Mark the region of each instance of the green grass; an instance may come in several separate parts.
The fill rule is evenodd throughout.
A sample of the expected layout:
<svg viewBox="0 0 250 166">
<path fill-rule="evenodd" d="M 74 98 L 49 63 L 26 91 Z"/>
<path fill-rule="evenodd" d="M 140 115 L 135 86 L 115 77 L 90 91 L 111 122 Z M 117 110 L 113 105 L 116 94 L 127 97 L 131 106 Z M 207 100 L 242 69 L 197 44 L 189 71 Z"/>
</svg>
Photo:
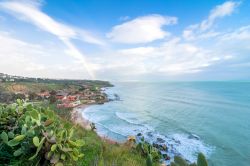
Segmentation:
<svg viewBox="0 0 250 166">
<path fill-rule="evenodd" d="M 82 149 L 82 153 L 84 153 L 84 157 L 77 162 L 77 166 L 95 166 L 93 165 L 100 166 L 145 166 L 146 164 L 146 159 L 139 154 L 136 150 L 127 144 L 117 144 L 111 143 L 108 141 L 103 140 L 93 131 L 89 131 L 78 126 L 75 135 L 76 137 L 84 139 L 86 144 L 85 145 Z M 154 163 L 154 166 L 160 165 L 159 164 L 159 163 Z"/>
</svg>

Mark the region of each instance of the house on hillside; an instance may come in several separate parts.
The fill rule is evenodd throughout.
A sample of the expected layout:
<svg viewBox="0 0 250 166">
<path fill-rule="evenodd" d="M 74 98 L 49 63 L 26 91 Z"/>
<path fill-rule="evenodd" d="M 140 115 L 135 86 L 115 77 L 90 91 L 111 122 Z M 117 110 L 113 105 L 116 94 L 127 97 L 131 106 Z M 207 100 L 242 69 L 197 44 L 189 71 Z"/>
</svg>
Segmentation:
<svg viewBox="0 0 250 166">
<path fill-rule="evenodd" d="M 57 104 L 57 108 L 73 108 L 79 106 L 81 104 L 80 100 L 77 100 L 73 102 L 71 102 L 68 100 L 62 100 L 64 101 L 60 104 Z"/>
<path fill-rule="evenodd" d="M 50 93 L 47 91 L 39 93 L 36 94 L 41 97 L 43 99 L 48 99 L 50 97 Z"/>
<path fill-rule="evenodd" d="M 58 91 L 60 92 L 57 92 L 56 97 L 56 99 L 61 100 L 65 99 L 67 97 L 68 93 L 62 91 Z"/>
<path fill-rule="evenodd" d="M 79 97 L 74 95 L 71 95 L 67 96 L 67 99 L 70 101 L 76 101 L 78 98 Z"/>
</svg>

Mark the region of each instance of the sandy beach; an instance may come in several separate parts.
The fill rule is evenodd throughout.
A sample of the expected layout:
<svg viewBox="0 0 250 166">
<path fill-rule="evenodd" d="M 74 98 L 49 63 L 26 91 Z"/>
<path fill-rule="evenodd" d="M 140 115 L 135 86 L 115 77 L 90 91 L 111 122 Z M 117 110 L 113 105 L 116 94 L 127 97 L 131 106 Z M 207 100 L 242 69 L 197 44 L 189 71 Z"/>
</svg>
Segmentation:
<svg viewBox="0 0 250 166">
<path fill-rule="evenodd" d="M 90 126 L 91 122 L 86 119 L 84 119 L 82 115 L 82 111 L 88 107 L 90 105 L 83 104 L 79 106 L 74 108 L 71 112 L 71 119 L 73 123 L 74 121 L 74 123 L 79 125 L 84 128 L 88 130 L 92 129 L 91 128 Z"/>
<path fill-rule="evenodd" d="M 83 117 L 82 114 L 82 110 L 83 112 L 85 108 L 86 110 L 86 108 L 91 105 L 83 104 L 82 105 L 75 107 L 71 112 L 71 118 L 72 122 L 78 125 L 79 125 L 87 130 L 91 130 L 91 125 L 90 127 L 91 122 Z M 99 135 L 100 138 L 105 141 L 112 144 L 117 144 L 118 142 L 111 139 L 107 137 Z"/>
</svg>

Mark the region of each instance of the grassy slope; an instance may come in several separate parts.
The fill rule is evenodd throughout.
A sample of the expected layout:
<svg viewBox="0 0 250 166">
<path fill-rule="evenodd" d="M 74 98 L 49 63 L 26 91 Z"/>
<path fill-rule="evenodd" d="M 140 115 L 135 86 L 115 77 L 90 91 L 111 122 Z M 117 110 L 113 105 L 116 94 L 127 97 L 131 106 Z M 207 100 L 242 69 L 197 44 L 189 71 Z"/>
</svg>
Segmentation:
<svg viewBox="0 0 250 166">
<path fill-rule="evenodd" d="M 0 89 L 7 91 L 14 92 L 19 91 L 36 92 L 40 92 L 42 90 L 47 90 L 51 91 L 52 90 L 57 90 L 65 88 L 63 84 L 46 83 L 1 83 L 0 85 Z"/>
<path fill-rule="evenodd" d="M 145 166 L 145 159 L 135 152 L 134 153 L 132 149 L 125 145 L 113 144 L 111 144 L 102 140 L 101 139 L 96 133 L 92 131 L 88 131 L 79 127 L 78 132 L 75 134 L 78 136 L 83 137 L 87 145 L 83 147 L 82 150 L 85 155 L 84 158 L 79 161 L 78 161 L 77 165 L 85 166 L 89 166 L 97 164 L 101 166 L 103 165 L 107 165 L 128 166 L 141 166 L 139 165 Z"/>
</svg>

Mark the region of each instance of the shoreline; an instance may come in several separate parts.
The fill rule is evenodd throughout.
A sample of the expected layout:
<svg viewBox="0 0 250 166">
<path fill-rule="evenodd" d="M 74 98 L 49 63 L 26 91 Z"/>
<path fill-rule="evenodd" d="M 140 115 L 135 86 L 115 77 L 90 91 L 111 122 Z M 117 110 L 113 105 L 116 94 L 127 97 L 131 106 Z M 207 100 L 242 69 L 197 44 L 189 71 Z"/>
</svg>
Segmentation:
<svg viewBox="0 0 250 166">
<path fill-rule="evenodd" d="M 150 130 L 145 130 L 145 132 L 140 130 L 137 131 L 137 134 L 127 136 L 127 141 L 118 141 L 114 139 L 107 136 L 102 135 L 95 130 L 93 130 L 101 140 L 110 144 L 117 144 L 122 145 L 127 143 L 130 137 L 133 137 L 137 143 L 144 142 L 149 144 L 156 149 L 161 156 L 160 162 L 169 165 L 172 160 L 173 162 L 174 156 L 180 156 L 184 159 L 189 163 L 195 162 L 195 160 L 192 156 L 188 156 L 185 151 L 181 151 L 180 149 L 181 147 L 188 145 L 183 142 L 183 139 L 189 139 L 185 141 L 189 142 L 198 141 L 197 143 L 198 147 L 201 143 L 203 147 L 203 145 L 199 137 L 195 135 L 190 133 L 190 134 L 182 136 L 182 135 L 177 135 L 177 137 L 161 135 Z M 92 103 L 90 104 L 82 104 L 75 107 L 71 110 L 71 120 L 74 124 L 78 125 L 87 130 L 91 131 L 91 125 L 93 122 L 83 117 L 82 113 L 90 106 L 97 105 L 100 103 Z M 111 101 L 119 100 L 121 99 L 117 96 L 114 100 L 110 99 L 104 102 L 103 104 Z M 179 136 L 181 137 L 180 139 Z"/>
<path fill-rule="evenodd" d="M 179 156 L 183 157 L 186 161 L 190 163 L 194 162 L 194 160 L 185 158 L 183 154 L 182 154 L 177 150 L 176 150 L 175 146 L 180 146 L 178 145 L 182 144 L 179 139 L 173 138 L 167 137 L 165 137 L 169 139 L 167 140 L 165 139 L 158 135 L 157 134 L 154 141 L 152 142 L 145 141 L 150 144 L 155 148 L 161 153 L 162 157 L 160 161 L 165 164 L 169 165 L 171 161 L 173 161 L 174 156 Z M 97 105 L 95 104 L 82 104 L 72 109 L 71 114 L 71 121 L 75 124 L 80 126 L 87 130 L 91 131 L 91 127 L 90 125 L 92 122 L 82 116 L 82 112 L 85 111 L 86 108 L 90 106 Z M 117 141 L 109 137 L 100 135 L 96 130 L 92 131 L 95 132 L 101 140 L 106 142 L 110 144 L 119 144 L 121 145 L 126 144 L 126 141 L 122 142 Z M 137 139 L 136 140 L 140 139 L 145 136 L 147 137 L 148 136 L 154 134 L 151 132 L 147 133 L 143 133 L 139 132 L 138 134 L 133 136 Z M 190 137 L 192 136 L 194 140 L 199 140 L 199 137 L 195 135 L 190 135 Z M 149 137 L 153 138 L 153 135 Z"/>
<path fill-rule="evenodd" d="M 92 129 L 90 127 L 91 122 L 84 118 L 83 117 L 81 112 L 80 109 L 83 110 L 90 106 L 91 105 L 84 104 L 82 104 L 76 107 L 71 110 L 71 121 L 75 124 L 79 125 L 84 128 L 88 130 Z"/>
<path fill-rule="evenodd" d="M 96 104 L 82 104 L 76 107 L 71 110 L 71 121 L 76 125 L 78 125 L 85 129 L 89 131 L 91 131 L 91 127 L 90 125 L 92 122 L 87 119 L 86 119 L 82 116 L 82 112 L 88 107 Z M 93 132 L 95 132 L 101 140 L 107 143 L 112 144 L 117 144 L 122 145 L 127 143 L 127 141 L 123 142 L 119 142 L 109 137 L 100 135 L 95 131 L 97 130 L 93 130 Z M 163 166 L 165 166 L 169 165 L 171 160 L 170 161 L 170 156 L 169 156 L 165 153 L 161 153 L 162 157 L 163 158 L 159 161 L 163 164 L 166 164 Z M 159 147 L 157 149 L 162 152 L 160 149 L 161 148 L 165 148 L 165 147 L 159 144 Z M 135 136 L 130 135 L 135 138 L 138 137 L 139 139 L 138 134 Z M 153 143 L 152 146 L 156 148 Z"/>
<path fill-rule="evenodd" d="M 82 104 L 76 107 L 71 110 L 71 121 L 75 124 L 80 126 L 85 129 L 90 131 L 91 129 L 91 124 L 92 122 L 87 119 L 86 119 L 82 116 L 82 112 L 88 107 L 93 105 L 95 104 Z M 99 135 L 94 129 L 94 131 L 102 140 L 111 144 L 122 144 L 110 138 L 103 136 Z"/>
</svg>

